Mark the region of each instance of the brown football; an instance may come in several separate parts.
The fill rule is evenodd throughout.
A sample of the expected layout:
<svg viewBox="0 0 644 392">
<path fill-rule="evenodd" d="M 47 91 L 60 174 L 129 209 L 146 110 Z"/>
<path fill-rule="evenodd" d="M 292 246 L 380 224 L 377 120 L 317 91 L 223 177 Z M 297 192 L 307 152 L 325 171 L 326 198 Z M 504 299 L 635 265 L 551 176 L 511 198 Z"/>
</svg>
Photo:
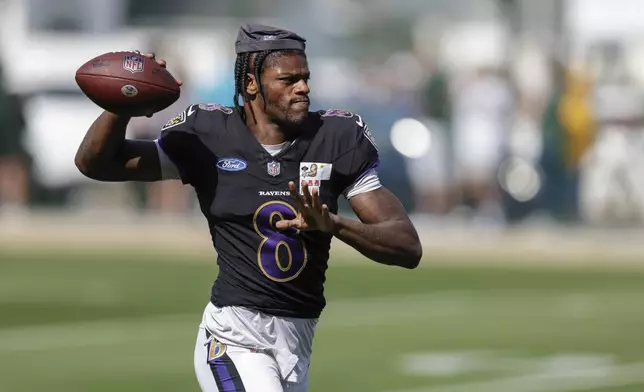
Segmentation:
<svg viewBox="0 0 644 392">
<path fill-rule="evenodd" d="M 75 80 L 84 94 L 100 107 L 112 113 L 136 117 L 148 115 L 167 108 L 180 97 L 180 87 L 173 76 L 163 67 L 154 60 L 133 52 L 110 52 L 90 60 L 79 68 L 76 73 Z"/>
</svg>

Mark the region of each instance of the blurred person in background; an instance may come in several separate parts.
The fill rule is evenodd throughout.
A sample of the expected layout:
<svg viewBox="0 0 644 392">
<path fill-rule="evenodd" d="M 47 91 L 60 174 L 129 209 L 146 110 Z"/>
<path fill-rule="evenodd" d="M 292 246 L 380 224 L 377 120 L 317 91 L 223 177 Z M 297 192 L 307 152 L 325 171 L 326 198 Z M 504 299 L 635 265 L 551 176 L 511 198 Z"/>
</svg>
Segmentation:
<svg viewBox="0 0 644 392">
<path fill-rule="evenodd" d="M 195 346 L 194 364 L 199 383 L 203 391 L 302 392 L 307 390 L 314 332 L 325 304 L 324 291 L 331 239 L 335 236 L 376 262 L 412 269 L 419 265 L 422 250 L 418 235 L 399 200 L 380 184 L 376 169 L 381 161 L 373 137 L 361 116 L 342 110 L 309 111 L 309 71 L 303 38 L 292 32 L 261 25 L 249 25 L 241 28 L 235 46 L 235 108 L 214 104 L 191 105 L 161 127 L 161 135 L 154 141 L 139 141 L 124 139 L 129 118 L 105 112 L 90 127 L 76 155 L 76 166 L 88 177 L 103 181 L 159 181 L 165 179 L 180 179 L 195 189 L 218 256 L 219 272 L 203 314 Z M 348 201 L 360 220 L 352 220 L 337 215 L 338 199 L 342 194 Z M 301 175 L 303 165 L 309 168 Z"/>
<path fill-rule="evenodd" d="M 596 135 L 581 163 L 580 196 L 582 217 L 594 224 L 641 224 L 644 220 L 644 141 L 644 90 L 627 66 L 627 60 L 620 43 L 611 43 L 596 46 L 595 51 L 599 52 L 596 78 L 590 99 L 595 109 Z"/>
<path fill-rule="evenodd" d="M 498 171 L 498 179 L 506 223 L 511 226 L 528 221 L 539 221 L 542 217 L 541 203 L 543 194 L 543 177 L 540 162 L 543 151 L 543 139 L 541 119 L 552 89 L 552 76 L 548 50 L 540 45 L 529 42 L 517 50 L 512 63 L 512 83 L 515 99 L 515 108 L 512 118 L 508 140 L 504 150 L 501 164 Z"/>
<path fill-rule="evenodd" d="M 447 214 L 454 206 L 455 201 L 452 164 L 453 160 L 452 107 L 451 86 L 449 74 L 444 69 L 436 69 L 427 79 L 421 91 L 421 98 L 422 106 L 420 110 L 431 123 L 429 129 L 431 133 L 431 139 L 430 152 L 424 156 L 410 163 L 411 170 L 416 176 L 414 181 L 415 193 L 415 205 L 418 212 L 437 214 Z"/>
<path fill-rule="evenodd" d="M 29 196 L 29 155 L 23 145 L 23 136 L 26 124 L 23 114 L 23 107 L 21 97 L 11 93 L 6 89 L 2 75 L 2 70 L 0 66 L 0 210 L 8 210 L 21 209 L 27 207 Z"/>
<path fill-rule="evenodd" d="M 592 105 L 591 86 L 588 75 L 555 61 L 554 71 L 557 82 L 545 111 L 543 119 L 543 152 L 541 160 L 541 165 L 546 179 L 545 188 L 545 199 L 546 207 L 556 219 L 562 222 L 576 222 L 579 218 L 579 200 L 578 195 L 580 166 L 582 158 L 592 143 L 594 135 L 594 110 Z"/>
<path fill-rule="evenodd" d="M 471 74 L 467 74 L 458 78 L 453 85 L 453 110 L 452 114 L 455 175 L 461 202 L 471 212 L 471 216 L 499 222 L 503 220 L 503 214 L 500 205 L 496 175 L 502 154 L 502 150 L 508 135 L 513 108 L 513 94 L 508 80 L 503 69 L 490 67 L 480 67 Z"/>
</svg>

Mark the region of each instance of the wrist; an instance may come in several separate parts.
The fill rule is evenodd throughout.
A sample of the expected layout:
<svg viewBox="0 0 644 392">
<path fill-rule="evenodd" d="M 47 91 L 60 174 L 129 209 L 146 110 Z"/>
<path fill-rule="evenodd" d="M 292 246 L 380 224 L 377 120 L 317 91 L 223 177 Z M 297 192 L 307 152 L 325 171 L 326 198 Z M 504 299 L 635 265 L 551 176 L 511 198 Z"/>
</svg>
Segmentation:
<svg viewBox="0 0 644 392">
<path fill-rule="evenodd" d="M 128 124 L 131 119 L 131 117 L 123 115 L 116 114 L 105 110 L 104 115 L 105 116 L 113 122 L 119 124 Z"/>
</svg>

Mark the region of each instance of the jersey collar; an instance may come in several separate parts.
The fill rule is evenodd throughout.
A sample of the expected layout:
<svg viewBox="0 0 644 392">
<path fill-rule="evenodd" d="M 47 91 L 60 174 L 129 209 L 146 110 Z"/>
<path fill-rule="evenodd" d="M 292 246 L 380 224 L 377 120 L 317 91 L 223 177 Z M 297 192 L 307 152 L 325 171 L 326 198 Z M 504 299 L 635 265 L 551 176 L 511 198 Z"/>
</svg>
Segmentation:
<svg viewBox="0 0 644 392">
<path fill-rule="evenodd" d="M 273 156 L 261 145 L 244 122 L 239 113 L 235 113 L 235 119 L 239 125 L 238 129 L 240 129 L 239 133 L 242 142 L 253 154 L 258 160 L 260 164 L 265 164 L 271 161 L 290 161 L 297 162 L 304 156 L 313 138 L 317 132 L 320 126 L 318 119 L 315 113 L 311 113 L 299 137 L 293 141 L 290 145 L 279 153 Z"/>
</svg>

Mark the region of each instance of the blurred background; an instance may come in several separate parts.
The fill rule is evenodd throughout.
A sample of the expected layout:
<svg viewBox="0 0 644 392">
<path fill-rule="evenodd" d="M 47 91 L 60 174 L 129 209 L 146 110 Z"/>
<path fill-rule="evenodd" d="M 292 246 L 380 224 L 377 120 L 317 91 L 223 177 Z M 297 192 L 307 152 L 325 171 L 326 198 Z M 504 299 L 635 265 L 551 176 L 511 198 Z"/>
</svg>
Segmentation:
<svg viewBox="0 0 644 392">
<path fill-rule="evenodd" d="M 73 165 L 73 156 L 88 127 L 100 112 L 75 85 L 74 72 L 86 61 L 105 52 L 136 49 L 156 52 L 176 77 L 185 80 L 180 101 L 151 119 L 133 119 L 128 137 L 154 140 L 163 123 L 193 102 L 233 103 L 234 40 L 240 23 L 262 23 L 291 29 L 307 38 L 313 109 L 342 108 L 362 114 L 380 146 L 380 181 L 398 195 L 419 229 L 426 250 L 421 269 L 409 273 L 376 266 L 336 241 L 326 293 L 331 301 L 320 328 L 312 370 L 312 391 L 430 391 L 434 392 L 641 391 L 644 386 L 644 317 L 641 306 L 644 296 L 644 153 L 644 15 L 641 0 L 99 0 L 0 0 L 0 391 L 196 390 L 191 360 L 194 334 L 216 270 L 215 257 L 192 190 L 175 181 L 152 184 L 105 184 L 84 179 Z"/>
<path fill-rule="evenodd" d="M 313 102 L 316 109 L 337 107 L 359 112 L 369 122 L 382 151 L 381 180 L 396 192 L 410 212 L 441 218 L 450 217 L 494 226 L 536 222 L 606 226 L 641 226 L 644 215 L 644 189 L 640 180 L 644 162 L 640 157 L 644 107 L 644 18 L 637 17 L 637 0 L 602 1 L 598 0 L 479 0 L 383 1 L 338 0 L 320 1 L 221 1 L 188 0 L 184 2 L 135 0 L 3 0 L 1 37 L 3 119 L 0 131 L 0 204 L 3 211 L 48 208 L 66 209 L 105 208 L 187 214 L 198 211 L 192 198 L 176 184 L 150 185 L 101 185 L 82 178 L 72 163 L 73 153 L 90 122 L 101 111 L 80 93 L 73 79 L 75 70 L 88 59 L 108 51 L 138 49 L 156 52 L 168 61 L 171 72 L 186 81 L 181 100 L 151 120 L 133 121 L 129 136 L 155 139 L 160 125 L 192 102 L 215 102 L 232 106 L 234 53 L 233 44 L 238 26 L 249 21 L 278 25 L 299 32 L 309 40 L 308 52 L 313 73 Z"/>
</svg>

